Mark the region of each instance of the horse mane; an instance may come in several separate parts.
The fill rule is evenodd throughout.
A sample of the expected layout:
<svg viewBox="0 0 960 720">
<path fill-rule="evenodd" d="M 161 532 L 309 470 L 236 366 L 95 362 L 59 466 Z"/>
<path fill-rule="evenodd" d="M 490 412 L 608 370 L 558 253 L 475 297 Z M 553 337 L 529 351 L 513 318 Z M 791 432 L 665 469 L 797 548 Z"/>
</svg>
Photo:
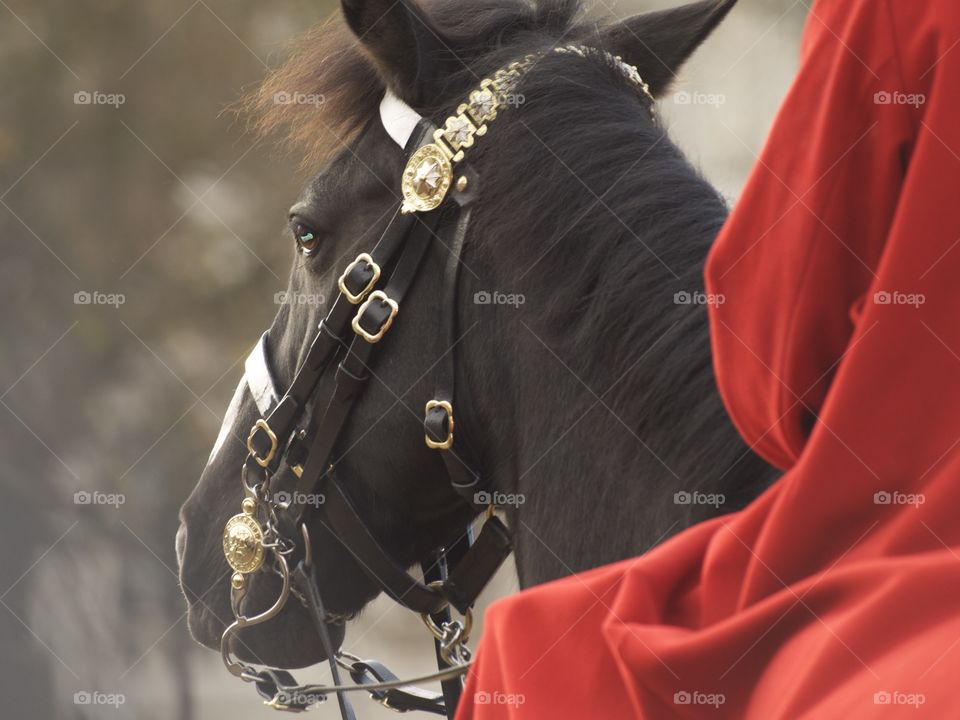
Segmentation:
<svg viewBox="0 0 960 720">
<path fill-rule="evenodd" d="M 467 263 L 498 270 L 495 277 L 507 285 L 496 290 L 526 295 L 525 320 L 531 331 L 597 393 L 605 392 L 615 379 L 620 384 L 605 402 L 660 455 L 677 467 L 705 468 L 708 457 L 735 459 L 742 448 L 732 427 L 725 435 L 717 429 L 729 424 L 715 387 L 703 289 L 703 265 L 711 245 L 727 216 L 725 200 L 694 168 L 668 136 L 666 128 L 650 119 L 648 101 L 615 69 L 595 59 L 550 54 L 543 57 L 518 87 L 525 104 L 502 114 L 472 155 L 481 175 L 483 200 L 475 210 Z M 663 419 L 676 416 L 676 406 L 690 409 L 683 422 L 669 425 Z M 506 345 L 491 351 L 512 357 L 517 352 Z M 685 448 L 686 458 L 676 458 L 676 448 Z"/>
</svg>

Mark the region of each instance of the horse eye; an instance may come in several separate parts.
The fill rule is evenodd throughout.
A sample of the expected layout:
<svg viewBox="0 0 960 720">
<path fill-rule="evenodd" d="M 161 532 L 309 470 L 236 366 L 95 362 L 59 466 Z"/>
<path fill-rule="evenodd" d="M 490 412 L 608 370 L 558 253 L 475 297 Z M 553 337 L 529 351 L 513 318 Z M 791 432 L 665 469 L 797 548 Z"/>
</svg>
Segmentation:
<svg viewBox="0 0 960 720">
<path fill-rule="evenodd" d="M 310 254 L 314 252 L 319 245 L 320 239 L 318 234 L 310 228 L 300 223 L 295 223 L 292 227 L 294 238 L 301 252 L 305 254 Z"/>
</svg>

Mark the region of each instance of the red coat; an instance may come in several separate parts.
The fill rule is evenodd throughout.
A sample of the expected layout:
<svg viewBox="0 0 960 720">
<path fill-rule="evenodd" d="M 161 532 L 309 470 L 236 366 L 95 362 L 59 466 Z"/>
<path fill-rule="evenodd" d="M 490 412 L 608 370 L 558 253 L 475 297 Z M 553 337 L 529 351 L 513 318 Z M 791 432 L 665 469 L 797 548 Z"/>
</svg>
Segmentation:
<svg viewBox="0 0 960 720">
<path fill-rule="evenodd" d="M 645 556 L 519 593 L 492 606 L 458 719 L 686 717 L 773 718 L 960 718 L 960 187 L 960 4 L 954 0 L 818 0 L 808 21 L 799 73 L 750 180 L 710 257 L 706 272 L 709 292 L 726 296 L 710 313 L 717 374 L 723 398 L 739 430 L 756 451 L 787 471 L 776 485 L 744 511 L 695 526 Z"/>
</svg>

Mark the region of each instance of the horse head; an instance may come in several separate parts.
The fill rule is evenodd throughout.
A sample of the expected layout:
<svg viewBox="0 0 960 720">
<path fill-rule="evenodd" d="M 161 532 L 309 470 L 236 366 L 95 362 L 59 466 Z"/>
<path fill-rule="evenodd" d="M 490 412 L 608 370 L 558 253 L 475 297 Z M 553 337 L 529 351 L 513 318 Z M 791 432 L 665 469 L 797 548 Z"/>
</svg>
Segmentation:
<svg viewBox="0 0 960 720">
<path fill-rule="evenodd" d="M 688 404 L 696 407 L 711 390 L 704 318 L 656 304 L 691 282 L 726 211 L 716 193 L 692 172 L 651 114 L 653 99 L 665 93 L 679 68 L 734 4 L 708 1 L 639 16 L 608 26 L 578 21 L 578 2 L 439 1 L 426 8 L 393 0 L 342 0 L 343 20 L 311 32 L 295 57 L 273 75 L 251 102 L 266 130 L 282 130 L 306 164 L 324 163 L 290 208 L 291 277 L 263 350 L 279 389 L 287 388 L 306 359 L 319 324 L 341 290 L 338 279 L 354 258 L 372 248 L 396 216 L 407 157 L 377 113 L 385 92 L 440 125 L 482 80 L 521 58 L 530 58 L 514 94 L 469 157 L 480 188 L 461 256 L 455 298 L 442 296 L 451 249 L 437 239 L 430 247 L 337 440 L 331 461 L 370 532 L 402 568 L 429 561 L 436 549 L 457 541 L 480 508 L 453 489 L 440 452 L 424 443 L 423 407 L 434 391 L 435 368 L 452 352 L 457 358 L 456 432 L 474 449 L 480 470 L 503 497 L 527 496 L 527 521 L 516 503 L 508 515 L 522 538 L 521 579 L 525 585 L 641 551 L 667 527 L 666 496 L 676 489 L 660 468 L 632 480 L 618 504 L 650 510 L 646 541 L 629 532 L 602 551 L 536 569 L 532 538 L 584 514 L 583 484 L 596 490 L 606 475 L 635 469 L 636 443 L 616 448 L 617 420 L 578 420 L 606 407 L 636 436 L 652 410 L 683 412 L 667 399 L 669 377 L 647 376 L 661 384 L 649 398 L 607 397 L 607 382 L 661 358 L 651 345 L 670 321 L 698 336 L 688 352 L 699 369 Z M 224 554 L 224 525 L 241 509 L 248 434 L 262 414 L 248 376 L 240 382 L 199 483 L 182 507 L 177 549 L 191 632 L 198 641 L 215 649 L 232 618 L 230 569 Z M 307 499 L 310 552 L 326 610 L 337 617 L 354 615 L 382 591 L 381 585 L 334 528 L 322 485 Z M 289 601 L 274 618 L 240 632 L 234 652 L 247 660 L 298 668 L 326 656 L 303 604 Z M 271 607 L 282 579 L 267 571 L 253 574 L 245 601 L 251 613 Z M 319 381 L 304 416 L 322 415 L 334 390 L 332 375 Z M 452 343 L 441 334 L 441 307 L 452 300 L 458 332 Z M 238 528 L 227 544 L 237 557 L 250 555 L 250 533 Z M 588 520 L 579 542 L 603 530 L 603 523 Z M 550 462 L 541 459 L 555 447 L 570 447 Z M 330 625 L 335 644 L 343 641 L 342 625 Z M 702 422 L 723 414 L 716 400 Z M 566 510 L 559 511 L 555 493 L 567 492 Z M 562 47 L 588 48 L 587 53 L 555 52 Z M 694 236 L 686 246 L 670 232 Z M 276 472 L 295 470 L 285 458 Z M 743 449 L 728 442 L 727 456 Z M 678 440 L 673 429 L 660 440 Z"/>
</svg>

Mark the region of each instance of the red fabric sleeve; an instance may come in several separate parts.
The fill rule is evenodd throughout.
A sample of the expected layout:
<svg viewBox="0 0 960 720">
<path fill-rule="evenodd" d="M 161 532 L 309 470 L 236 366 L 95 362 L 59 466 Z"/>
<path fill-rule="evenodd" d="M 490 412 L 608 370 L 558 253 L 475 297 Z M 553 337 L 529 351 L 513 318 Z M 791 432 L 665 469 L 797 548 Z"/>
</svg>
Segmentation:
<svg viewBox="0 0 960 720">
<path fill-rule="evenodd" d="M 920 90 L 903 81 L 890 14 L 884 1 L 832 0 L 818 3 L 810 14 L 799 74 L 778 115 L 773 130 L 732 217 L 714 247 L 705 273 L 709 292 L 724 295 L 725 302 L 710 314 L 718 383 L 728 410 L 741 432 L 757 452 L 782 469 L 793 465 L 804 445 L 850 339 L 863 302 L 875 280 L 875 272 L 896 208 L 915 129 L 915 109 L 905 105 L 877 103 L 894 94 Z"/>
<path fill-rule="evenodd" d="M 711 292 L 725 294 L 726 303 L 710 306 L 719 380 L 726 402 L 745 437 L 762 453 L 790 471 L 745 510 L 695 526 L 643 556 L 501 599 L 492 609 L 458 719 L 619 718 L 945 718 L 958 716 L 956 678 L 960 662 L 960 524 L 955 520 L 960 503 L 960 161 L 960 3 L 944 0 L 821 0 L 814 5 L 805 38 L 801 70 L 750 181 L 712 255 L 707 272 Z M 504 702 L 481 702 L 476 693 L 499 693 Z"/>
</svg>

